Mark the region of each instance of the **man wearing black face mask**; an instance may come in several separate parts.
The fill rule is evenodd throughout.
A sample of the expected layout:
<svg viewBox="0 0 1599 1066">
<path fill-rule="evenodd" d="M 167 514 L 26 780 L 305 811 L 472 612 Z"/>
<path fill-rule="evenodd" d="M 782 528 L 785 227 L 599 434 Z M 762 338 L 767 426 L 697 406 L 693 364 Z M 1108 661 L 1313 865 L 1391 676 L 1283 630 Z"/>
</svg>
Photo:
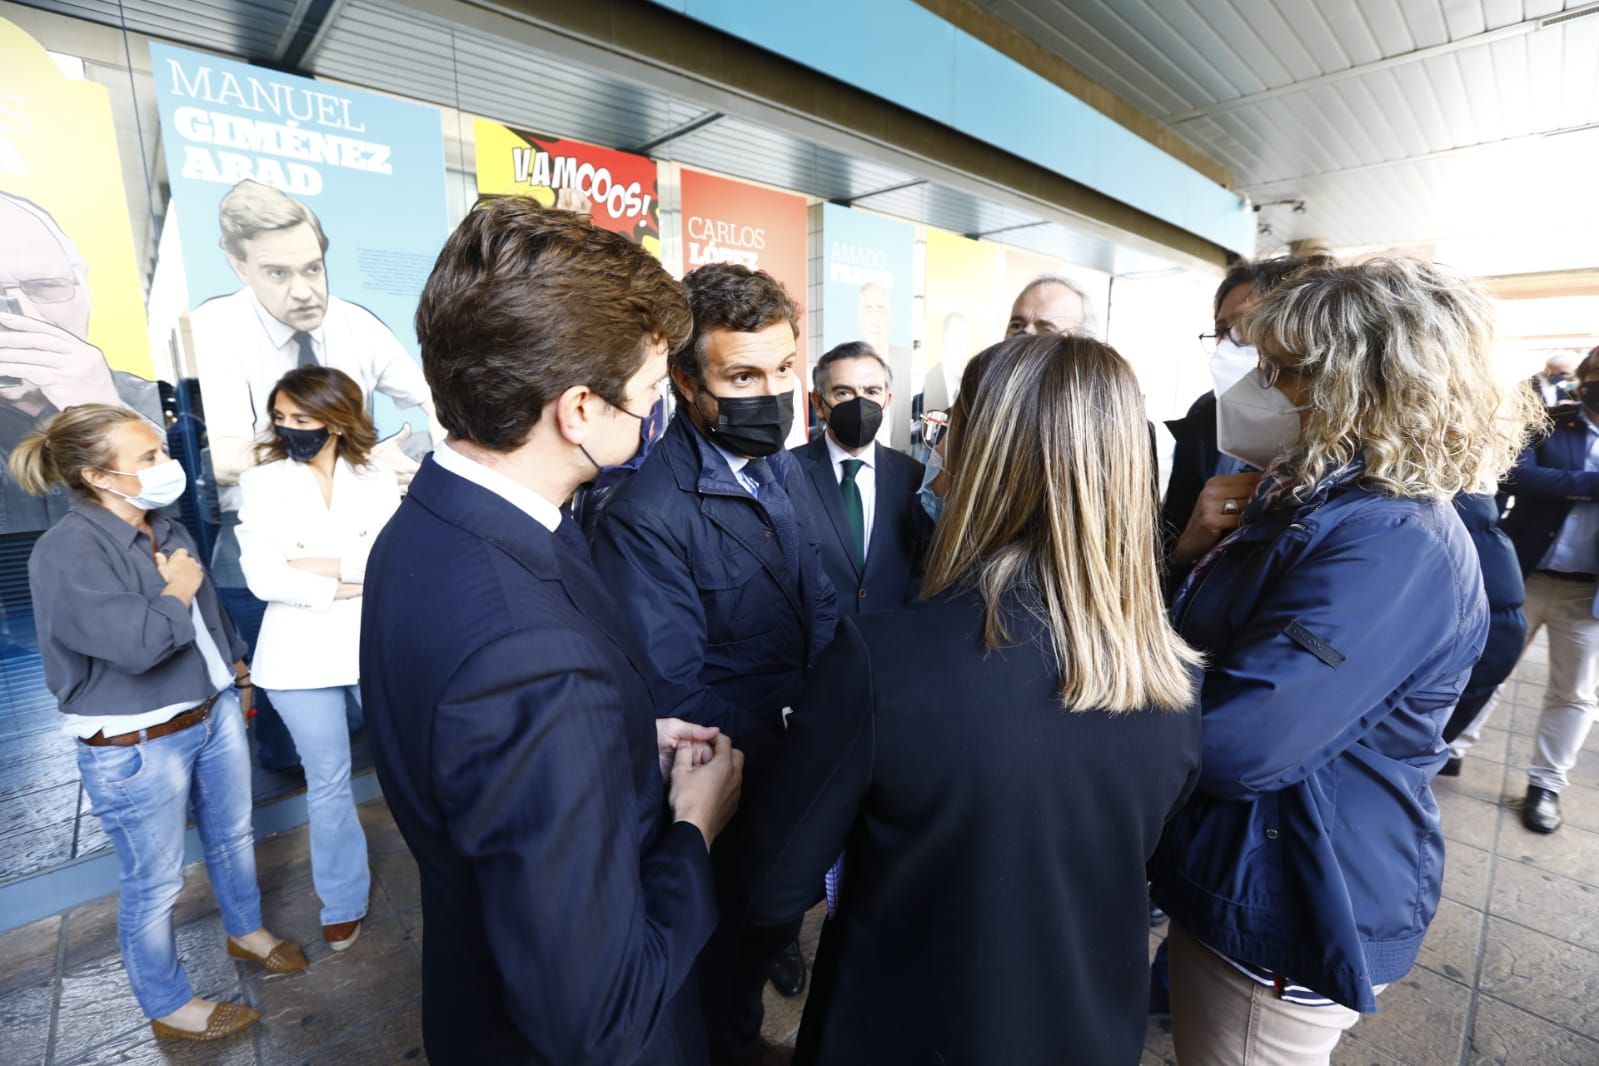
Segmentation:
<svg viewBox="0 0 1599 1066">
<path fill-rule="evenodd" d="M 671 356 L 670 373 L 679 411 L 648 459 L 614 494 L 601 517 L 593 545 L 595 566 L 618 598 L 658 677 L 652 688 L 662 713 L 722 730 L 747 755 L 746 787 L 755 795 L 770 775 L 790 708 L 798 706 L 810 668 L 833 634 L 837 595 L 823 570 L 811 515 L 821 513 L 808 480 L 784 448 L 794 417 L 797 309 L 780 284 L 766 274 L 730 264 L 710 264 L 690 272 L 683 281 L 694 321 L 690 342 Z M 762 991 L 771 962 L 792 942 L 798 929 L 752 931 L 737 920 L 744 910 L 737 876 L 746 826 L 736 818 L 713 853 L 722 923 L 700 960 L 701 998 L 715 1060 L 769 1062 L 779 1052 L 761 1043 Z"/>
<path fill-rule="evenodd" d="M 822 536 L 822 556 L 828 575 L 839 593 L 841 614 L 900 608 L 916 596 L 922 555 L 931 534 L 932 522 L 916 499 L 924 472 L 923 464 L 875 441 L 885 410 L 891 407 L 891 372 L 887 364 L 865 341 L 841 344 L 824 355 L 814 369 L 814 403 L 827 429 L 814 440 L 792 451 L 811 480 L 822 508 L 813 521 Z"/>
</svg>

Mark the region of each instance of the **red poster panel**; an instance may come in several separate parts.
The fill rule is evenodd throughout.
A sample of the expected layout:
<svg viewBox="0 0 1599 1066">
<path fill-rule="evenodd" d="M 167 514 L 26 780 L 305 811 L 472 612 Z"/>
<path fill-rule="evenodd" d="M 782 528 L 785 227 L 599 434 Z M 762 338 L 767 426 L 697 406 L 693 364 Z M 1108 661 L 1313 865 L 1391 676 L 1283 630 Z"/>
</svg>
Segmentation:
<svg viewBox="0 0 1599 1066">
<path fill-rule="evenodd" d="M 712 262 L 731 262 L 766 271 L 784 285 L 792 299 L 803 306 L 807 292 L 807 205 L 804 197 L 684 168 L 681 172 L 681 206 L 683 222 L 683 271 Z"/>
</svg>

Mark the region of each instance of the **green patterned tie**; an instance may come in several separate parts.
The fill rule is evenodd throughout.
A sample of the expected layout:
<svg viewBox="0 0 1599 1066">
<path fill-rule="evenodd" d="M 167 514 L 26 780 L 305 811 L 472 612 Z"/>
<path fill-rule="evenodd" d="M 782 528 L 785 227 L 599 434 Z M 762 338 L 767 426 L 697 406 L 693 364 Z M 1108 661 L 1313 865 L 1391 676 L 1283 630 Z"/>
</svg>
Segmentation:
<svg viewBox="0 0 1599 1066">
<path fill-rule="evenodd" d="M 850 528 L 857 563 L 864 566 L 866 549 L 864 506 L 856 480 L 858 473 L 865 465 L 864 461 L 857 459 L 845 459 L 842 464 L 844 475 L 841 484 L 841 489 L 846 518 Z"/>
</svg>

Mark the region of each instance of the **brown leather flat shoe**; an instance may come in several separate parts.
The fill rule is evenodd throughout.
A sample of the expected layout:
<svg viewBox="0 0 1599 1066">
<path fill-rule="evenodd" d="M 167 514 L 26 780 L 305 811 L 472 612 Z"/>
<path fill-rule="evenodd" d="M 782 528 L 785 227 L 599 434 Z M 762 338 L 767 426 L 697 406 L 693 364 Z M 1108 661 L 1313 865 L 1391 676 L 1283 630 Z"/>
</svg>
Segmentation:
<svg viewBox="0 0 1599 1066">
<path fill-rule="evenodd" d="M 215 1006 L 207 1021 L 207 1026 L 202 1032 L 176 1028 L 159 1020 L 150 1020 L 151 1029 L 157 1038 L 174 1039 L 201 1042 L 219 1040 L 240 1032 L 260 1020 L 261 1015 L 248 1005 L 231 1002 L 221 1002 Z"/>
<path fill-rule="evenodd" d="M 322 926 L 324 938 L 334 952 L 339 952 L 346 950 L 354 944 L 360 934 L 363 919 L 357 919 L 352 921 Z"/>
<path fill-rule="evenodd" d="M 305 970 L 309 964 L 305 955 L 299 945 L 284 939 L 265 957 L 249 951 L 230 938 L 228 942 L 228 954 L 234 958 L 258 962 L 270 973 L 276 974 L 289 973 Z"/>
</svg>

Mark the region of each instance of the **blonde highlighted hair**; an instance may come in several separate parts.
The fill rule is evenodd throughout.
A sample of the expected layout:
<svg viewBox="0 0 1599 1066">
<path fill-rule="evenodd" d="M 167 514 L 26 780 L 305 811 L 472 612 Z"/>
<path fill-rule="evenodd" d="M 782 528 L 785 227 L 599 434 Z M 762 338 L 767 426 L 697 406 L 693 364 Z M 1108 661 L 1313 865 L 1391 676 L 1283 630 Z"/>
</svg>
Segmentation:
<svg viewBox="0 0 1599 1066">
<path fill-rule="evenodd" d="M 1192 668 L 1202 660 L 1171 628 L 1163 600 L 1158 559 L 1156 472 L 1141 394 L 1132 369 L 1112 348 L 1085 335 L 1018 336 L 981 354 L 963 382 L 962 399 L 971 401 L 966 416 L 950 429 L 953 481 L 933 542 L 924 594 L 931 596 L 948 589 L 977 589 L 986 604 L 985 645 L 992 651 L 1012 642 L 1007 620 L 1018 608 L 1040 622 L 1060 671 L 1062 705 L 1071 710 L 1184 709 L 1196 698 Z"/>
<path fill-rule="evenodd" d="M 1487 299 L 1464 278 L 1435 265 L 1412 259 L 1379 259 L 1358 264 L 1312 266 L 1293 275 L 1242 316 L 1242 330 L 1266 358 L 1301 376 L 1308 386 L 1308 408 L 1299 444 L 1283 461 L 1305 491 L 1361 454 L 1366 461 L 1365 483 L 1391 496 L 1447 500 L 1462 492 L 1489 492 L 1511 466 L 1533 431 L 1548 420 L 1530 389 L 1498 381 L 1491 365 L 1492 311 Z"/>
<path fill-rule="evenodd" d="M 86 500 L 98 499 L 96 490 L 82 479 L 83 472 L 90 469 L 104 469 L 116 459 L 109 441 L 110 429 L 127 422 L 151 423 L 145 417 L 128 408 L 104 404 L 82 404 L 69 407 L 55 416 L 41 429 L 27 436 L 12 451 L 7 464 L 12 477 L 24 491 L 36 496 L 48 494 L 55 485 L 64 485 Z"/>
</svg>

